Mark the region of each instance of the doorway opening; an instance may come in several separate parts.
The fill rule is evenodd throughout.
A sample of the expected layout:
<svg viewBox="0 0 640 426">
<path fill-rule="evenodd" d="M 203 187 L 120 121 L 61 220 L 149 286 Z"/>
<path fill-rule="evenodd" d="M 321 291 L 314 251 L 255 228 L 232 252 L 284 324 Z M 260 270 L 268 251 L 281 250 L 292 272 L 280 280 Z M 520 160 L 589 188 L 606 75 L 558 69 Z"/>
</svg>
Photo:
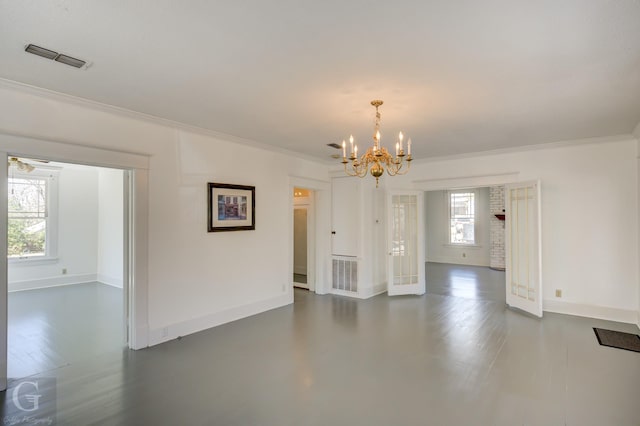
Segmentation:
<svg viewBox="0 0 640 426">
<path fill-rule="evenodd" d="M 504 220 L 505 286 L 506 303 L 509 307 L 516 308 L 541 318 L 543 314 L 542 304 L 543 298 L 541 252 L 541 237 L 542 233 L 541 218 L 541 186 L 539 180 L 524 181 L 518 180 L 518 173 L 508 173 L 500 175 L 467 177 L 433 181 L 424 181 L 418 186 L 425 191 L 442 190 L 448 188 L 473 188 L 500 185 L 504 185 L 504 212 L 491 212 L 499 220 Z M 428 241 L 427 232 L 424 241 Z M 463 231 L 463 239 L 466 238 Z"/>
<path fill-rule="evenodd" d="M 15 379 L 41 373 L 109 352 L 123 350 L 127 344 L 126 316 L 127 296 L 125 289 L 125 174 L 123 170 L 73 164 L 13 156 L 8 160 L 7 215 L 7 376 Z"/>
<path fill-rule="evenodd" d="M 426 230 L 426 285 L 428 293 L 467 298 L 505 302 L 505 258 L 504 185 L 434 190 L 425 192 Z"/>
<path fill-rule="evenodd" d="M 310 272 L 313 268 L 315 240 L 314 226 L 314 199 L 315 195 L 313 190 L 304 188 L 294 187 L 293 192 L 293 281 L 294 287 L 310 290 L 314 290 L 314 278 Z"/>
</svg>

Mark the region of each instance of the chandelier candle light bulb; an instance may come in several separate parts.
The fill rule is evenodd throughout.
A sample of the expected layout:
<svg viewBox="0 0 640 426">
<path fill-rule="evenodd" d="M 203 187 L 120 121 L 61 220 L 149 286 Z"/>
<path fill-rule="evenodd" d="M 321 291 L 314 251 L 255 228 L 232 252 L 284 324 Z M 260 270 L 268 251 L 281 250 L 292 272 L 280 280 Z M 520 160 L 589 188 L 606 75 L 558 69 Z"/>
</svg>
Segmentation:
<svg viewBox="0 0 640 426">
<path fill-rule="evenodd" d="M 385 170 L 391 176 L 407 174 L 412 160 L 411 153 L 411 138 L 409 138 L 407 144 L 408 152 L 405 157 L 403 142 L 404 136 L 403 132 L 399 132 L 396 148 L 395 157 L 391 155 L 387 149 L 381 146 L 380 126 L 381 116 L 378 109 L 383 104 L 383 100 L 374 100 L 370 103 L 376 108 L 375 125 L 373 138 L 374 142 L 372 146 L 358 159 L 357 146 L 354 142 L 352 134 L 349 139 L 351 146 L 351 156 L 347 160 L 346 153 L 346 144 L 343 139 L 343 157 L 342 161 L 346 174 L 350 176 L 357 176 L 361 178 L 367 175 L 367 171 L 376 179 L 376 188 L 379 183 L 379 178 L 383 175 Z M 402 167 L 406 164 L 406 168 Z"/>
</svg>

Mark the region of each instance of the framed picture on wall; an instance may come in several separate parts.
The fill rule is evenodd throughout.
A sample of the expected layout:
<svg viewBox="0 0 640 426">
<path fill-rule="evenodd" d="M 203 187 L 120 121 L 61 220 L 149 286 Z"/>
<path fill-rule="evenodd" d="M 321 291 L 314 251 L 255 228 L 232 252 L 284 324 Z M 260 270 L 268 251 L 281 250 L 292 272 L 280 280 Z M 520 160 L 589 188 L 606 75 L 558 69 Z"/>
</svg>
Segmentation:
<svg viewBox="0 0 640 426">
<path fill-rule="evenodd" d="M 216 183 L 208 183 L 208 232 L 236 231 L 243 230 L 255 230 L 255 187 L 251 186 Z"/>
</svg>

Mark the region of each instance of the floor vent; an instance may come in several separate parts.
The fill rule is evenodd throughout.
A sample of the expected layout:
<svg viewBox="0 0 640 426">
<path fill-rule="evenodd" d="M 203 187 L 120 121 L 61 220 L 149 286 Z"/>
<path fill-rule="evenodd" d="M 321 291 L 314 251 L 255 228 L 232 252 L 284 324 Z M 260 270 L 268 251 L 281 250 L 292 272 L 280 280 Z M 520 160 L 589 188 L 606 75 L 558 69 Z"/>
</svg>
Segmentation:
<svg viewBox="0 0 640 426">
<path fill-rule="evenodd" d="M 332 285 L 333 289 L 351 292 L 357 292 L 357 260 L 350 258 L 333 258 L 333 283 Z"/>
</svg>

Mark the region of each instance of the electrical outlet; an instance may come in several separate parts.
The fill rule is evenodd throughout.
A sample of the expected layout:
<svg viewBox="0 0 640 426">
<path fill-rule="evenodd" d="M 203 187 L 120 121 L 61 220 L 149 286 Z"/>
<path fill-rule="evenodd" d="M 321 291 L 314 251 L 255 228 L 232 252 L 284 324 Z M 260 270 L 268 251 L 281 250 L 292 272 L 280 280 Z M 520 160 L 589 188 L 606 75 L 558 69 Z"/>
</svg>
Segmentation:
<svg viewBox="0 0 640 426">
<path fill-rule="evenodd" d="M 562 290 L 560 289 L 556 289 L 555 294 L 555 295 L 557 298 L 561 298 L 562 296 Z"/>
<path fill-rule="evenodd" d="M 465 258 L 466 258 L 466 253 L 462 253 L 462 257 Z"/>
<path fill-rule="evenodd" d="M 162 330 L 162 335 L 163 339 L 164 337 L 168 337 L 169 331 L 168 332 L 168 327 L 163 327 Z"/>
<path fill-rule="evenodd" d="M 62 269 L 62 273 L 63 275 L 67 274 L 67 269 L 65 268 Z"/>
</svg>

